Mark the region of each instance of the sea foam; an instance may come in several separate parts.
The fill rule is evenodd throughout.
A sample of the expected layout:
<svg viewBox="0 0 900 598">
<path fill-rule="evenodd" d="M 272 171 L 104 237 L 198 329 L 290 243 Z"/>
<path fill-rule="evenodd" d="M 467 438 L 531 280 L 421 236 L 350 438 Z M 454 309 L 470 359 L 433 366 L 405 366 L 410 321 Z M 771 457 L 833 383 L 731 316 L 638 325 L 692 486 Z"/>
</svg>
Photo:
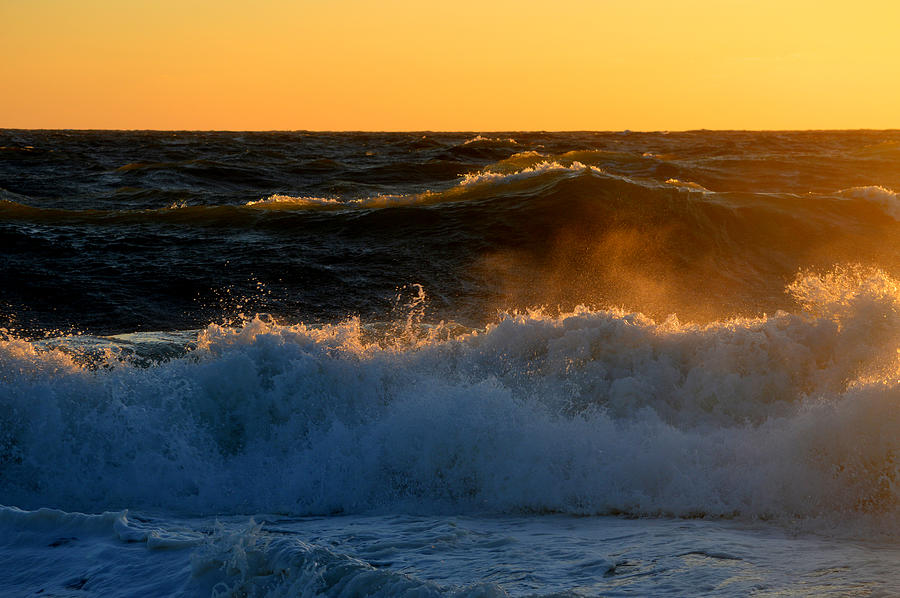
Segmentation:
<svg viewBox="0 0 900 598">
<path fill-rule="evenodd" d="M 52 505 L 63 509 L 160 508 L 189 513 L 219 512 L 356 513 L 398 509 L 419 512 L 472 511 L 661 514 L 839 521 L 876 519 L 887 534 L 897 533 L 900 419 L 900 376 L 897 347 L 900 340 L 900 296 L 897 281 L 875 270 L 845 268 L 824 275 L 804 274 L 790 287 L 802 311 L 700 325 L 650 319 L 635 312 L 581 309 L 555 317 L 538 312 L 507 314 L 485 329 L 462 332 L 401 321 L 381 335 L 354 319 L 328 326 L 282 325 L 257 317 L 236 328 L 211 325 L 199 333 L 196 349 L 184 357 L 142 367 L 108 357 L 86 366 L 63 349 L 46 350 L 24 340 L 8 337 L 0 343 L 0 385 L 3 404 L 0 443 L 0 489 L 3 503 L 29 508 Z"/>
</svg>

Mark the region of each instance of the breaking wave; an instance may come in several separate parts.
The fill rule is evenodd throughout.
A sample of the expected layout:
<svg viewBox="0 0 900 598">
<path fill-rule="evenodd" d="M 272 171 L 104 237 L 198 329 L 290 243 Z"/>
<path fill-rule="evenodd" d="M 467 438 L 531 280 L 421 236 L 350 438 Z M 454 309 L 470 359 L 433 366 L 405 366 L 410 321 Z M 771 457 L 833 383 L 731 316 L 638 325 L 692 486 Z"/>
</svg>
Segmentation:
<svg viewBox="0 0 900 598">
<path fill-rule="evenodd" d="M 105 510 L 116 506 L 195 513 L 283 512 L 292 514 L 355 513 L 402 509 L 414 512 L 530 512 L 737 517 L 836 522 L 875 521 L 889 534 L 900 532 L 900 287 L 895 279 L 878 270 L 847 267 L 824 274 L 801 274 L 789 287 L 800 309 L 763 317 L 722 320 L 703 325 L 652 319 L 638 313 L 583 308 L 554 317 L 539 311 L 506 314 L 484 329 L 423 325 L 415 314 L 396 323 L 365 325 L 355 318 L 334 326 L 284 325 L 259 316 L 236 328 L 211 325 L 198 333 L 196 347 L 184 356 L 146 364 L 132 363 L 108 346 L 82 358 L 62 339 L 56 348 L 7 335 L 0 343 L 0 494 L 2 502 L 30 509 L 50 505 L 68 510 Z"/>
</svg>

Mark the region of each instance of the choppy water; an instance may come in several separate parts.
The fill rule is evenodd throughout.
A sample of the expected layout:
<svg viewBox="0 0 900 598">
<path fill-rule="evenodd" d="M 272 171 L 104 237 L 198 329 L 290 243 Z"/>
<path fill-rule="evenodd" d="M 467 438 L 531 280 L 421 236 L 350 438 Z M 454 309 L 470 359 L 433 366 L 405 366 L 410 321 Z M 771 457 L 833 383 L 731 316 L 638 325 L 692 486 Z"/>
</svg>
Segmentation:
<svg viewBox="0 0 900 598">
<path fill-rule="evenodd" d="M 0 132 L 0 479 L 0 587 L 13 594 L 354 595 L 891 595 L 900 591 L 896 568 L 900 527 L 900 215 L 900 132 L 716 133 L 412 134 L 38 132 Z"/>
</svg>

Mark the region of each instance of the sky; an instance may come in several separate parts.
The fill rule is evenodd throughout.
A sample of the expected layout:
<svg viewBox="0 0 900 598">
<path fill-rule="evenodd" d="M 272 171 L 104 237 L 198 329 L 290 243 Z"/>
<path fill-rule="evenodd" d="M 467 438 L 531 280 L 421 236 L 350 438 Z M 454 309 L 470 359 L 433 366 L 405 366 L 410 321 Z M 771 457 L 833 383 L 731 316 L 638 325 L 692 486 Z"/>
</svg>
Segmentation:
<svg viewBox="0 0 900 598">
<path fill-rule="evenodd" d="M 0 0 L 0 128 L 37 128 L 289 130 L 460 130 L 468 131 L 900 128 L 900 3 L 893 0 L 567 0 L 561 3 L 544 0 L 252 0 Z"/>
</svg>

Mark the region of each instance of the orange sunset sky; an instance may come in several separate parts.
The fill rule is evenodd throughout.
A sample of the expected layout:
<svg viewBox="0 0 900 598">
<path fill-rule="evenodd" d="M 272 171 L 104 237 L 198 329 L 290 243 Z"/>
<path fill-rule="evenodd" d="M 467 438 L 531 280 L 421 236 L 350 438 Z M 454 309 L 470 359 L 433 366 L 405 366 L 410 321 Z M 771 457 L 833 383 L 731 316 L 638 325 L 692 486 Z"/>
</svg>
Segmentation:
<svg viewBox="0 0 900 598">
<path fill-rule="evenodd" d="M 153 0 L 0 0 L 0 128 L 413 130 L 528 130 L 898 128 L 900 121 L 900 1 L 715 0 L 420 1 L 303 0 Z"/>
</svg>

